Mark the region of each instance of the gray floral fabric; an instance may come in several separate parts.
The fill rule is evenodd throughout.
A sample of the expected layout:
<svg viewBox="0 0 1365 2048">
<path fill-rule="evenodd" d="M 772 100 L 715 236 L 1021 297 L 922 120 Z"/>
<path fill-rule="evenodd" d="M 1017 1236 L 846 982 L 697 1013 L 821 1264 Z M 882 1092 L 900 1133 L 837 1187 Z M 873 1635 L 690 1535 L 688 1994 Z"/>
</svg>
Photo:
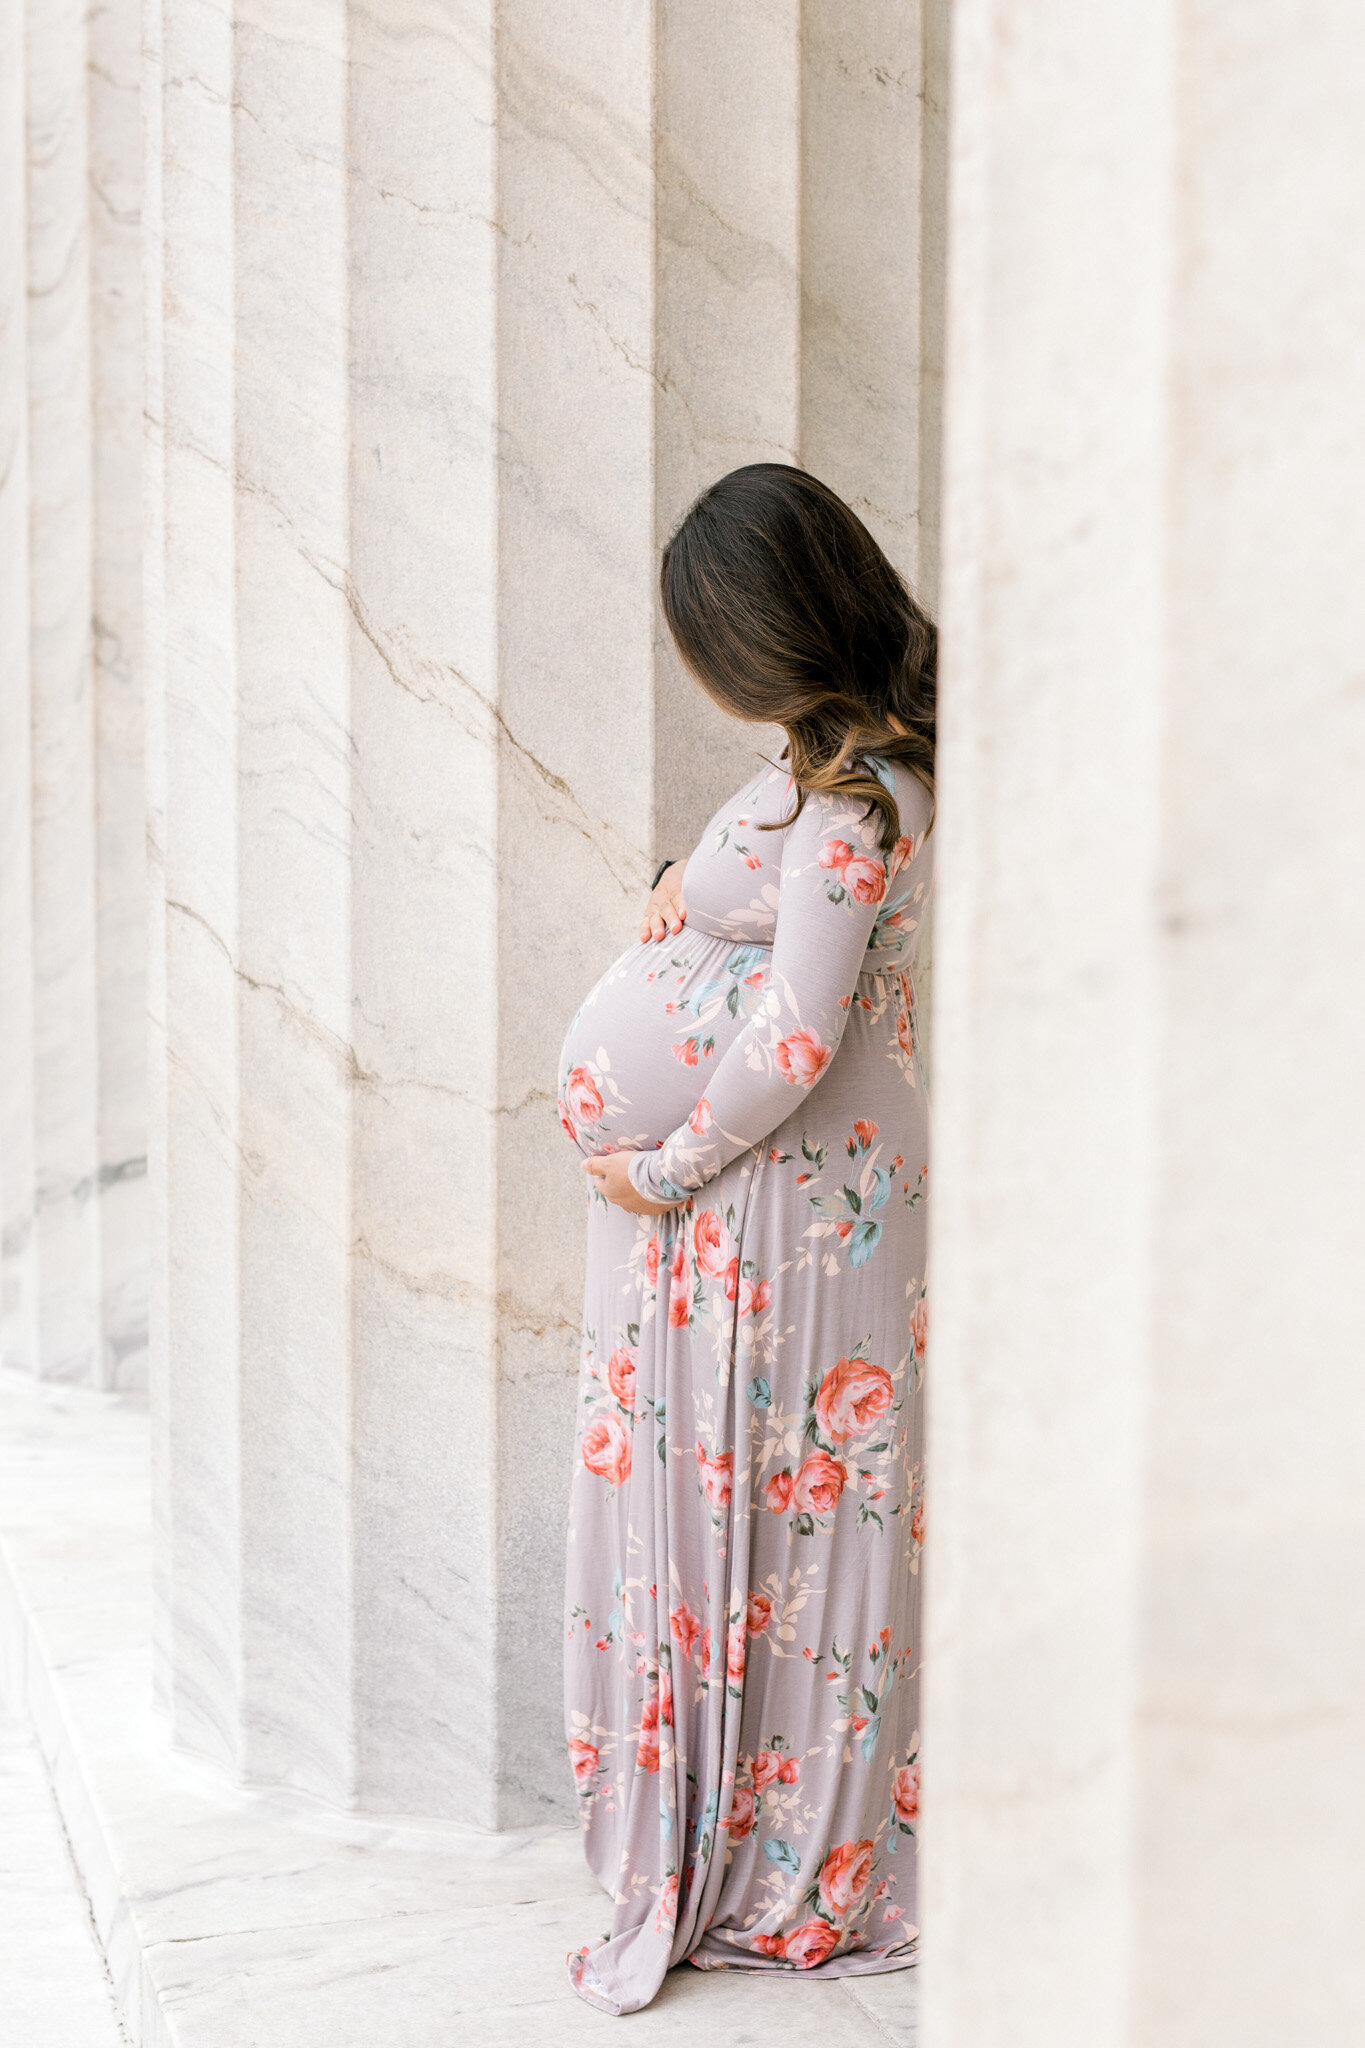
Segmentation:
<svg viewBox="0 0 1365 2048">
<path fill-rule="evenodd" d="M 685 927 L 675 938 L 632 945 L 593 988 L 569 1028 L 558 1077 L 561 1123 L 584 1154 L 628 1148 L 638 1190 L 674 1206 L 662 1217 L 631 1217 L 593 1190 L 567 1572 L 566 1728 L 589 1865 L 612 1899 L 609 1928 L 568 1958 L 579 1994 L 612 2014 L 646 2006 L 674 1963 L 833 1975 L 900 1968 L 915 1960 L 920 1552 L 924 1522 L 921 1408 L 926 1342 L 927 1102 L 917 1050 L 913 962 L 931 887 L 930 797 L 902 766 L 868 760 L 899 801 L 902 837 L 887 857 L 860 801 L 813 796 L 789 825 L 794 789 L 784 770 L 767 766 L 715 816 L 684 870 Z"/>
</svg>

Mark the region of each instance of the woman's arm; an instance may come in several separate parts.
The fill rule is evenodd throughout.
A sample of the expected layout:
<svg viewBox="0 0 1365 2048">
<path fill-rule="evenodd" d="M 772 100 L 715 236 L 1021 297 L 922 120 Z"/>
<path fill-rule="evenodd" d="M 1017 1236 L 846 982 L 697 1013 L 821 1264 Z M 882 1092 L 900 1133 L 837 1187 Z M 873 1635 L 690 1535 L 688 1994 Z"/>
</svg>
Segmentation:
<svg viewBox="0 0 1365 2048">
<path fill-rule="evenodd" d="M 689 1120 L 671 1133 L 659 1150 L 629 1155 L 629 1179 L 638 1194 L 653 1203 L 676 1202 L 701 1187 L 731 1161 L 782 1123 L 817 1083 L 837 1049 L 887 879 L 875 822 L 865 821 L 860 801 L 815 793 L 782 837 L 780 883 L 770 980 L 758 1010 L 722 1057 Z"/>
</svg>

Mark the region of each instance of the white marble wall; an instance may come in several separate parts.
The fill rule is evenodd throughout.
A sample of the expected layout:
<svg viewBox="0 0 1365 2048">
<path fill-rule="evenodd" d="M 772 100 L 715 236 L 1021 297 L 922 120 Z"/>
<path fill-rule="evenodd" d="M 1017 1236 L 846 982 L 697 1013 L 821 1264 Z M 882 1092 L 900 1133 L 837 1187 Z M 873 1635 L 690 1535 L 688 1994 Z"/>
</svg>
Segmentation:
<svg viewBox="0 0 1365 2048">
<path fill-rule="evenodd" d="M 746 458 L 826 461 L 852 436 L 871 521 L 911 571 L 918 546 L 919 30 L 899 8 L 657 7 L 510 0 L 498 8 L 413 1 L 381 18 L 339 0 L 153 1 L 147 12 L 148 585 L 154 1343 L 161 1684 L 176 1739 L 248 1779 L 290 1782 L 334 1801 L 498 1821 L 565 1810 L 558 1704 L 560 1553 L 581 1282 L 582 1188 L 553 1113 L 554 1058 L 571 1010 L 630 930 L 657 851 L 681 850 L 754 753 L 678 676 L 662 643 L 654 593 L 658 542 L 702 483 Z M 840 259 L 840 222 L 861 253 Z"/>
<path fill-rule="evenodd" d="M 1355 10 L 1254 0 L 1239 8 L 959 0 L 955 13 L 944 539 L 945 671 L 937 947 L 933 1531 L 926 1703 L 926 2038 L 940 2048 L 1266 2048 L 1292 2040 L 1345 2048 L 1365 2031 L 1365 1663 L 1360 1446 L 1365 1437 L 1365 1102 L 1358 1021 L 1365 999 L 1365 590 L 1360 482 L 1365 454 L 1365 25 Z"/>
<path fill-rule="evenodd" d="M 3 122 L 3 470 L 3 852 L 0 862 L 0 1027 L 5 1041 L 0 1146 L 5 1360 L 46 1377 L 119 1387 L 141 1383 L 146 1349 L 143 814 L 140 653 L 140 390 L 138 24 L 136 0 L 113 0 L 88 12 L 79 0 L 5 1 Z"/>
</svg>

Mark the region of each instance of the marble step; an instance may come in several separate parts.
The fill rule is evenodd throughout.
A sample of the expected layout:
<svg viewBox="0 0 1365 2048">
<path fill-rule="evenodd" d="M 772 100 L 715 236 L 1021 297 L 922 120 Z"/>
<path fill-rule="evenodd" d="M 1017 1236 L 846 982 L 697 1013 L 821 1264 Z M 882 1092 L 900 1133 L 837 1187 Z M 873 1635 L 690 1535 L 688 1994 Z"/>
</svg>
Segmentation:
<svg viewBox="0 0 1365 2048">
<path fill-rule="evenodd" d="M 3 1988 L 0 2039 L 25 2048 L 126 2048 L 129 2040 L 116 2008 L 102 1950 L 95 1939 L 88 1903 L 73 1863 L 39 1748 L 26 1722 L 0 1708 L 0 1984 Z"/>
</svg>

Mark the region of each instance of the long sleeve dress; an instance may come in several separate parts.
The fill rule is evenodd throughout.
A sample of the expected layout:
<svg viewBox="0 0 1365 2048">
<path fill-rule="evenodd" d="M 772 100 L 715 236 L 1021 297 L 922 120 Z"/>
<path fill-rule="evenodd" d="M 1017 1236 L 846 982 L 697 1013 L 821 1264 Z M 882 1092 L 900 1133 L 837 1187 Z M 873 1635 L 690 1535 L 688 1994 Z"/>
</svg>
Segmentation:
<svg viewBox="0 0 1365 2048">
<path fill-rule="evenodd" d="M 673 1207 L 662 1217 L 633 1217 L 593 1192 L 568 1557 L 565 1721 L 589 1864 L 612 1899 L 610 1928 L 568 1958 L 580 1995 L 612 2014 L 646 2006 L 674 1963 L 833 1975 L 901 1968 L 915 1960 L 920 1547 L 924 1530 L 921 1407 L 926 1335 L 927 1106 L 918 1052 L 912 963 L 931 888 L 928 793 L 902 766 L 867 760 L 898 800 L 902 837 L 887 856 L 860 800 L 811 795 L 795 820 L 790 777 L 768 766 L 716 814 L 684 871 L 685 926 L 675 937 L 631 946 L 594 988 L 571 1024 L 560 1067 L 560 1120 L 584 1153 L 629 1148 L 636 1189 Z"/>
</svg>

